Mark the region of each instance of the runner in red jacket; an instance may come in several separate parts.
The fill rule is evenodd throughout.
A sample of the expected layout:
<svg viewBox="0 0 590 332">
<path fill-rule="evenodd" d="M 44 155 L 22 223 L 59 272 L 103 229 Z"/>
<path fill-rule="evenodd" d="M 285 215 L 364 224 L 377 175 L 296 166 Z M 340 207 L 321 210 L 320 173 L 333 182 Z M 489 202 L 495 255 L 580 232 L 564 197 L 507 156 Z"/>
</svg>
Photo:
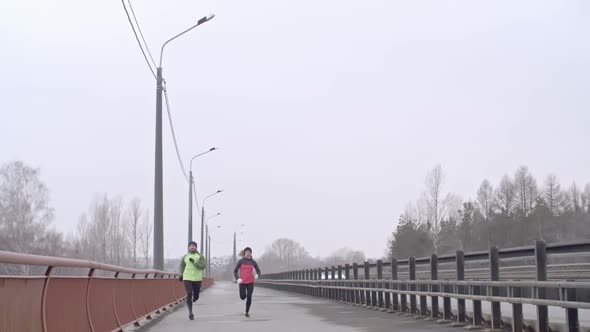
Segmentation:
<svg viewBox="0 0 590 332">
<path fill-rule="evenodd" d="M 252 257 L 252 249 L 248 247 L 242 251 L 241 255 L 243 258 L 239 260 L 234 270 L 234 275 L 239 286 L 240 296 L 242 300 L 246 299 L 246 311 L 245 316 L 250 318 L 249 312 L 252 301 L 252 295 L 255 281 L 261 273 L 257 263 Z"/>
</svg>

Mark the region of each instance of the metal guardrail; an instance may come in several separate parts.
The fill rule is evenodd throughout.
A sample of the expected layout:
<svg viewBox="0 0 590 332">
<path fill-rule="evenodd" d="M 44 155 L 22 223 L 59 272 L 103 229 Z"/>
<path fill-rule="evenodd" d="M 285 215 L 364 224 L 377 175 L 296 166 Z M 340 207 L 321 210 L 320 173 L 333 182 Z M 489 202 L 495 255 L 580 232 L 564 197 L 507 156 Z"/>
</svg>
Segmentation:
<svg viewBox="0 0 590 332">
<path fill-rule="evenodd" d="M 567 331 L 580 331 L 578 315 L 578 309 L 590 309 L 590 301 L 581 299 L 583 295 L 588 295 L 590 283 L 572 280 L 548 281 L 548 256 L 570 253 L 590 253 L 590 242 L 562 243 L 546 245 L 543 241 L 537 241 L 535 246 L 506 249 L 490 248 L 489 252 L 464 253 L 459 250 L 456 255 L 436 256 L 417 259 L 413 257 L 398 261 L 356 264 L 295 271 L 266 275 L 259 282 L 261 286 L 339 301 L 387 311 L 426 316 L 436 320 L 452 322 L 458 325 L 471 325 L 475 327 L 489 327 L 493 330 L 511 327 L 512 331 L 522 332 L 526 327 L 527 331 L 550 332 L 548 307 L 559 307 L 565 310 Z M 501 280 L 501 271 L 510 271 L 500 267 L 501 262 L 512 261 L 516 258 L 531 258 L 535 261 L 534 270 L 535 280 Z M 467 261 L 487 261 L 487 280 L 465 280 L 465 265 Z M 537 318 L 533 326 L 524 326 L 523 304 L 536 306 Z M 454 263 L 453 280 L 439 280 L 439 264 Z M 512 307 L 512 322 L 502 322 L 501 303 L 509 303 Z M 418 263 L 429 267 L 429 279 L 419 280 L 416 276 Z M 483 319 L 482 302 L 491 302 L 490 320 Z M 399 280 L 399 266 L 407 266 L 407 279 Z M 391 267 L 391 279 L 384 278 L 384 266 Z M 466 312 L 466 301 L 472 301 L 472 312 Z M 456 301 L 457 311 L 453 311 L 451 300 Z M 364 279 L 359 274 L 359 267 L 364 268 Z M 439 298 L 442 298 L 442 308 L 439 307 Z M 376 269 L 376 274 L 371 272 L 372 268 Z"/>
<path fill-rule="evenodd" d="M 155 313 L 159 313 L 184 300 L 186 296 L 183 284 L 179 282 L 177 273 L 154 270 L 133 269 L 83 260 L 23 254 L 0 251 L 0 263 L 7 264 L 45 266 L 46 270 L 44 276 L 0 276 L 0 331 L 85 332 L 121 331 L 125 327 L 132 325 L 138 326 L 140 321 L 151 318 Z M 88 276 L 58 276 L 51 274 L 57 267 L 88 269 Z M 95 271 L 103 271 L 115 273 L 112 277 L 95 276 Z M 209 287 L 213 283 L 213 279 L 204 279 L 203 288 Z"/>
</svg>

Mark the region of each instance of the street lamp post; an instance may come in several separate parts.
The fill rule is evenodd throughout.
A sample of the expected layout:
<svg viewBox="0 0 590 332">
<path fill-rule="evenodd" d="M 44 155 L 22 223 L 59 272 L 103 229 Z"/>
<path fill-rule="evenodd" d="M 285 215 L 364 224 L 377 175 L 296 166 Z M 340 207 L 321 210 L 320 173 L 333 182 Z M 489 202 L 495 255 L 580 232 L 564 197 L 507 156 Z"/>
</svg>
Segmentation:
<svg viewBox="0 0 590 332">
<path fill-rule="evenodd" d="M 237 263 L 237 246 L 236 239 L 237 225 L 234 230 L 233 237 L 233 265 L 235 266 Z M 242 224 L 238 227 L 243 228 L 245 225 L 245 224 Z"/>
<path fill-rule="evenodd" d="M 189 200 L 188 207 L 189 205 L 188 220 L 188 242 L 192 241 L 193 229 L 193 209 L 192 211 L 193 206 L 192 201 L 194 185 L 194 179 L 192 173 L 192 163 L 196 158 L 213 151 L 217 150 L 217 147 L 213 147 L 208 150 L 199 154 L 198 154 L 191 158 L 189 168 Z"/>
<path fill-rule="evenodd" d="M 213 219 L 221 215 L 221 213 L 216 213 L 216 214 L 208 216 L 206 220 L 207 224 L 209 221 L 209 220 Z"/>
<path fill-rule="evenodd" d="M 162 59 L 165 46 L 170 42 L 200 25 L 213 19 L 214 15 L 210 15 L 200 19 L 197 24 L 170 39 L 164 43 L 161 49 L 159 65 L 157 69 L 157 74 L 156 81 L 157 85 L 156 94 L 156 119 L 155 158 L 155 170 L 154 193 L 154 234 L 153 263 L 154 269 L 160 270 L 164 270 L 164 255 L 163 232 L 163 167 L 162 144 L 162 102 L 163 84 L 164 80 L 162 74 Z"/>
<path fill-rule="evenodd" d="M 223 190 L 219 190 L 214 193 L 208 196 L 203 199 L 201 215 L 201 237 L 200 241 L 201 251 L 202 255 L 204 252 L 204 243 L 203 245 L 204 240 L 204 236 L 205 228 L 204 230 L 205 222 L 205 203 L 207 199 L 216 195 L 223 192 Z"/>
<path fill-rule="evenodd" d="M 206 255 L 207 259 L 207 276 L 210 277 L 211 275 L 211 237 L 216 229 L 222 228 L 219 225 L 216 227 L 210 232 L 208 230 L 208 224 L 206 228 L 207 230 L 207 251 Z"/>
</svg>

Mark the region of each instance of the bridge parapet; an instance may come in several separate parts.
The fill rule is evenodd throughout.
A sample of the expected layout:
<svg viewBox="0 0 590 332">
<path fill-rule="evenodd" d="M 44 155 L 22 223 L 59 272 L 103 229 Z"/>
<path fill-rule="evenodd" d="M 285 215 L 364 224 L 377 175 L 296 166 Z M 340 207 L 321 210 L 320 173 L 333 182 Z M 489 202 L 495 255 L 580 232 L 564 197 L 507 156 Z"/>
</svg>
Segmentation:
<svg viewBox="0 0 590 332">
<path fill-rule="evenodd" d="M 164 311 L 185 299 L 185 290 L 176 273 L 172 272 L 128 268 L 84 260 L 23 254 L 0 251 L 0 264 L 9 264 L 46 267 L 44 275 L 38 276 L 0 276 L 0 331 L 29 331 L 58 332 L 69 331 L 84 332 L 121 331 L 125 326 L 138 325 L 143 319 L 151 319 L 152 315 Z M 52 274 L 56 268 L 68 268 L 85 269 L 88 274 L 84 276 L 65 276 Z M 213 279 L 204 279 L 203 288 L 209 287 L 213 283 Z"/>
<path fill-rule="evenodd" d="M 266 275 L 260 280 L 261 286 L 324 298 L 379 310 L 424 317 L 457 325 L 470 325 L 474 327 L 488 327 L 493 330 L 511 327 L 512 331 L 522 332 L 524 329 L 543 332 L 558 329 L 555 325 L 550 327 L 548 307 L 562 308 L 565 312 L 565 330 L 570 331 L 580 331 L 578 309 L 590 309 L 590 283 L 582 278 L 571 278 L 576 270 L 564 268 L 574 266 L 586 276 L 590 253 L 590 241 L 584 242 L 548 244 L 538 240 L 533 246 L 503 249 L 492 247 L 486 252 L 464 253 L 460 251 L 453 255 L 413 258 L 385 262 L 350 264 L 344 266 L 309 269 Z M 518 260 L 535 262 L 533 266 L 525 265 L 533 269 L 534 279 L 525 278 L 514 278 Z M 523 315 L 523 305 L 536 306 L 536 320 L 526 322 Z M 511 304 L 512 313 L 510 321 L 503 320 L 500 303 Z M 560 264 L 549 264 L 550 259 L 572 257 L 578 263 Z M 465 278 L 468 264 L 475 267 L 477 278 Z M 484 314 L 481 302 L 490 302 L 490 313 Z M 568 271 L 566 279 L 561 279 L 560 269 Z M 471 311 L 467 312 L 466 300 L 471 302 Z M 445 266 L 445 276 L 441 278 L 441 266 Z M 388 268 L 388 278 L 384 277 L 384 268 Z M 519 276 L 530 276 L 531 272 L 527 271 Z M 548 274 L 551 267 L 558 273 Z M 423 278 L 416 278 L 419 270 Z M 442 298 L 442 308 L 438 306 Z M 486 270 L 487 277 L 481 274 Z M 506 278 L 503 274 L 511 276 Z"/>
</svg>

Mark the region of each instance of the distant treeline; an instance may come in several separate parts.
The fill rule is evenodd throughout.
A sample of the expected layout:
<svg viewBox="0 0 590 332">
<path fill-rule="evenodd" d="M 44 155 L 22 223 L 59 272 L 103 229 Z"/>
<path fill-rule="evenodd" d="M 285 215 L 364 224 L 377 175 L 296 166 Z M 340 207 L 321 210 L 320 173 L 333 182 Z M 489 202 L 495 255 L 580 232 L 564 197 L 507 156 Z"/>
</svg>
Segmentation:
<svg viewBox="0 0 590 332">
<path fill-rule="evenodd" d="M 453 253 L 460 248 L 465 251 L 486 250 L 489 246 L 510 247 L 529 245 L 539 238 L 549 242 L 555 242 L 590 239 L 590 184 L 581 187 L 574 183 L 563 189 L 556 176 L 550 173 L 541 186 L 525 166 L 519 167 L 513 176 L 505 175 L 495 188 L 488 180 L 484 180 L 477 191 L 475 200 L 464 201 L 455 194 L 444 194 L 443 190 L 445 178 L 440 164 L 427 175 L 424 194 L 415 202 L 408 204 L 388 244 L 388 257 L 405 258 L 412 256 L 427 256 L 435 252 L 439 254 Z"/>
<path fill-rule="evenodd" d="M 90 203 L 88 211 L 81 214 L 76 227 L 65 236 L 53 227 L 54 211 L 50 203 L 49 190 L 41 179 L 40 170 L 31 167 L 20 161 L 14 161 L 0 166 L 0 250 L 23 253 L 84 259 L 130 267 L 148 267 L 151 263 L 150 254 L 152 246 L 152 227 L 148 210 L 143 208 L 139 199 L 125 201 L 120 197 L 110 198 L 105 194 L 96 196 Z M 35 267 L 19 265 L 0 265 L 0 274 L 23 275 L 37 274 L 43 271 L 43 267 Z"/>
</svg>

